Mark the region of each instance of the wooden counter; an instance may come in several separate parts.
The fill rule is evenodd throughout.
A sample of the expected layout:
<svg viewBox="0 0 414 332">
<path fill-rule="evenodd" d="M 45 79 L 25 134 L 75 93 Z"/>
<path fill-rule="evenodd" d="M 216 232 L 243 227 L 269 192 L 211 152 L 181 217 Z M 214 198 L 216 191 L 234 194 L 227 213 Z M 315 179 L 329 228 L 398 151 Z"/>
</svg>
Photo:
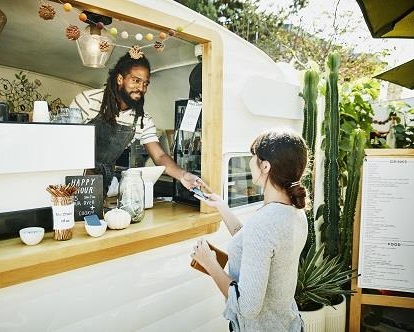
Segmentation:
<svg viewBox="0 0 414 332">
<path fill-rule="evenodd" d="M 53 239 L 53 232 L 46 233 L 42 242 L 34 246 L 28 246 L 22 243 L 20 238 L 9 239 L 0 241 L 0 288 L 78 268 L 158 247 L 214 232 L 218 230 L 221 218 L 218 213 L 203 214 L 199 212 L 198 208 L 167 202 L 154 203 L 154 208 L 145 210 L 144 220 L 137 224 L 131 224 L 128 228 L 121 230 L 112 230 L 108 229 L 104 235 L 98 238 L 91 237 L 86 233 L 83 222 L 76 222 L 72 239 L 67 241 L 57 241 Z"/>
</svg>

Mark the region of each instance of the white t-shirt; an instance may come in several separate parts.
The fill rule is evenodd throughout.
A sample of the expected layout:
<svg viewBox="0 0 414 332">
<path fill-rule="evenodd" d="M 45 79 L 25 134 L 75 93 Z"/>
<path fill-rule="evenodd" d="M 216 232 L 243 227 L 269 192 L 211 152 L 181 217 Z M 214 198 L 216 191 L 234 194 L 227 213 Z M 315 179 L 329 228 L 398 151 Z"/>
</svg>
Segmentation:
<svg viewBox="0 0 414 332">
<path fill-rule="evenodd" d="M 70 107 L 81 109 L 84 121 L 84 123 L 87 123 L 98 115 L 101 106 L 104 90 L 102 89 L 94 89 L 85 91 L 77 95 L 70 105 Z M 152 118 L 148 113 L 144 113 L 143 123 L 143 127 L 141 130 L 141 116 L 137 120 L 136 129 L 134 137 L 131 143 L 136 140 L 139 140 L 142 145 L 152 142 L 158 142 L 159 140 L 156 133 L 156 128 Z M 116 120 L 119 125 L 132 126 L 135 115 L 135 111 L 131 109 L 125 111 L 121 111 Z"/>
</svg>

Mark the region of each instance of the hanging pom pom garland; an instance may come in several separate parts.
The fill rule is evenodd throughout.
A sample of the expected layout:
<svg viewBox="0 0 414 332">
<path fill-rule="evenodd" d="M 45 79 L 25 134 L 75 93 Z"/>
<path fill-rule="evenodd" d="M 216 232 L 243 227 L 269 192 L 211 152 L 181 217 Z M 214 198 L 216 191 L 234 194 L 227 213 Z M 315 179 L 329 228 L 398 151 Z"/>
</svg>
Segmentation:
<svg viewBox="0 0 414 332">
<path fill-rule="evenodd" d="M 129 35 L 128 32 L 124 31 L 122 31 L 121 34 L 121 38 L 126 39 L 128 39 Z"/>
<path fill-rule="evenodd" d="M 70 3 L 66 3 L 63 5 L 63 9 L 68 12 L 72 10 L 72 5 Z"/>
<path fill-rule="evenodd" d="M 134 59 L 140 59 L 145 54 L 141 51 L 141 47 L 139 45 L 135 45 L 131 47 L 128 52 L 129 52 L 130 57 Z"/>
<path fill-rule="evenodd" d="M 156 41 L 154 45 L 155 50 L 158 52 L 162 52 L 164 50 L 165 46 L 166 45 L 162 42 L 158 41 Z"/>
<path fill-rule="evenodd" d="M 56 13 L 53 6 L 52 6 L 48 4 L 42 4 L 39 9 L 38 12 L 39 16 L 45 20 L 51 20 L 55 17 Z"/>
<path fill-rule="evenodd" d="M 128 52 L 132 59 L 140 59 L 144 54 L 142 50 L 148 47 L 152 47 L 159 53 L 165 49 L 165 42 L 171 37 L 175 37 L 177 33 L 184 31 L 184 27 L 179 26 L 175 29 L 170 29 L 166 32 L 162 31 L 158 33 L 158 39 L 154 43 L 145 45 L 146 46 L 133 45 L 132 47 L 120 45 L 103 40 L 99 42 L 99 48 L 101 52 L 109 52 L 114 46 L 128 48 Z M 75 8 L 68 2 L 65 3 L 61 2 L 64 11 L 69 13 L 74 9 L 79 11 L 78 15 L 78 19 L 83 22 L 90 24 L 94 24 L 99 30 L 107 30 L 112 39 L 115 40 L 118 35 L 118 31 L 116 27 L 106 28 L 104 23 L 100 22 L 94 22 L 84 13 Z M 56 16 L 56 12 L 53 6 L 40 0 L 40 5 L 38 12 L 39 17 L 45 20 L 52 20 Z M 75 41 L 81 37 L 82 33 L 78 26 L 69 23 L 65 21 L 66 25 L 65 34 L 67 39 Z M 136 41 L 141 41 L 144 39 L 149 42 L 153 41 L 154 37 L 153 33 L 146 33 L 145 36 L 141 33 L 137 33 L 132 35 Z M 120 34 L 121 39 L 126 40 L 130 38 L 130 34 L 126 31 L 122 31 Z"/>
<path fill-rule="evenodd" d="M 84 22 L 88 21 L 87 20 L 87 15 L 84 13 L 80 13 L 79 16 L 79 20 L 80 20 Z"/>
<path fill-rule="evenodd" d="M 80 37 L 81 33 L 78 27 L 74 25 L 69 25 L 66 29 L 66 37 L 70 40 L 76 40 Z"/>
<path fill-rule="evenodd" d="M 118 32 L 117 28 L 113 27 L 109 29 L 109 33 L 114 37 L 116 37 Z"/>
<path fill-rule="evenodd" d="M 108 42 L 103 40 L 99 42 L 99 48 L 101 52 L 109 52 L 111 49 L 111 44 Z"/>
</svg>

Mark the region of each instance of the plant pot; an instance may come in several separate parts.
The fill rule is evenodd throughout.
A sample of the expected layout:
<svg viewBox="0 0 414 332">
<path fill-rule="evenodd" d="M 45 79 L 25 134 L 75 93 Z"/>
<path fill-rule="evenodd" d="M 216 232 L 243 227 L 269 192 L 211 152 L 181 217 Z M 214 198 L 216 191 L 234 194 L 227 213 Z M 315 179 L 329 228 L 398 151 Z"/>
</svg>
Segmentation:
<svg viewBox="0 0 414 332">
<path fill-rule="evenodd" d="M 344 295 L 341 295 L 342 301 L 338 304 L 330 306 L 325 306 L 325 325 L 326 331 L 333 332 L 345 332 L 346 326 L 346 299 Z"/>
<path fill-rule="evenodd" d="M 311 311 L 300 311 L 300 315 L 303 321 L 304 325 L 304 330 L 307 332 L 325 332 L 325 306 L 321 305 L 319 309 Z"/>
</svg>

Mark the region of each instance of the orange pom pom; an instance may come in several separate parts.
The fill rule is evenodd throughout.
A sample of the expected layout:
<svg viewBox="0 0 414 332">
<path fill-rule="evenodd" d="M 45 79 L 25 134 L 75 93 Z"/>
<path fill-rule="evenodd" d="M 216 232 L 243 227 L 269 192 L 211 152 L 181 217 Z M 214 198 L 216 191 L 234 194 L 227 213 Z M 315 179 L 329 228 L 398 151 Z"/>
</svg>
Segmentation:
<svg viewBox="0 0 414 332">
<path fill-rule="evenodd" d="M 79 13 L 79 19 L 84 22 L 86 22 L 87 18 L 87 15 L 85 13 L 81 13 L 80 15 Z"/>
</svg>

